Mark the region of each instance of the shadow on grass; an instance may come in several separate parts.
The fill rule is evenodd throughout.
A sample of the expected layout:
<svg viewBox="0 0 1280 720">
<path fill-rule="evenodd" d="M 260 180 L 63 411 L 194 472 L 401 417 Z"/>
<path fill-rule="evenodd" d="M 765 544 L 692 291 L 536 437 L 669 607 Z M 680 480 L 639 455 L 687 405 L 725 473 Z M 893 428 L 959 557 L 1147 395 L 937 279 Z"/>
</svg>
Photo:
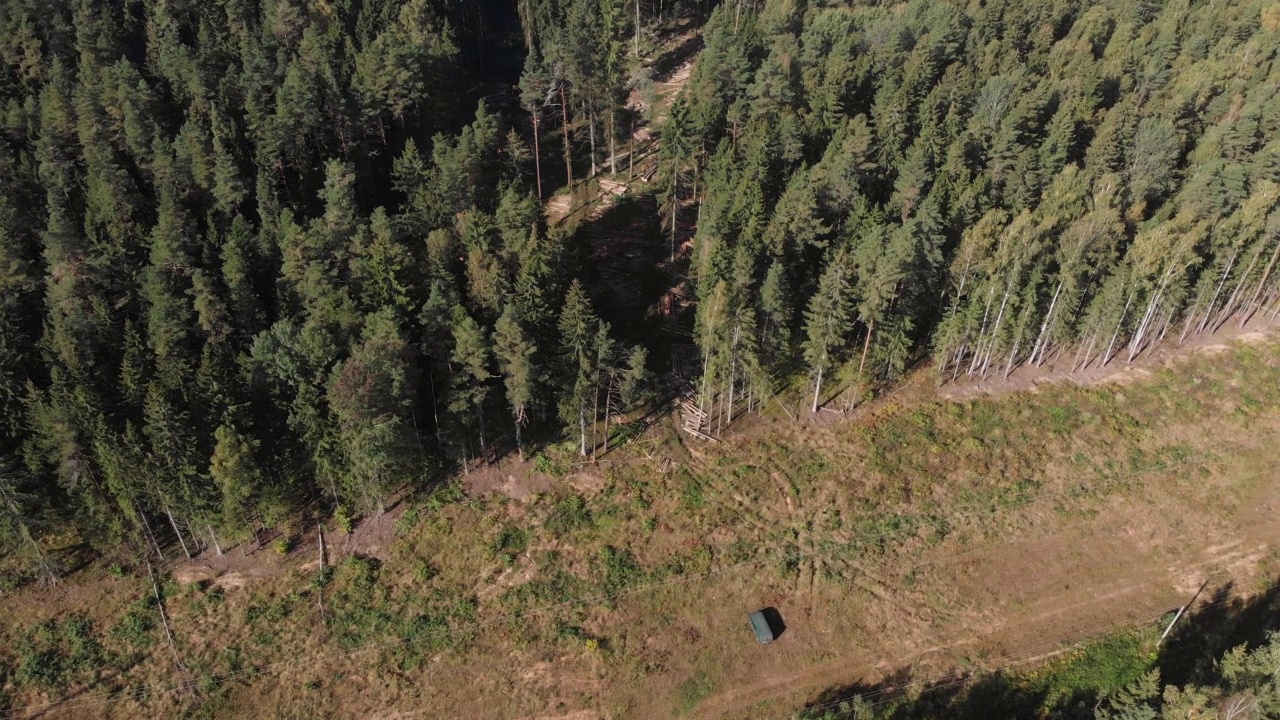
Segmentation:
<svg viewBox="0 0 1280 720">
<path fill-rule="evenodd" d="M 1215 680 L 1215 664 L 1226 651 L 1243 644 L 1251 648 L 1262 645 L 1268 632 L 1280 629 L 1280 586 L 1247 598 L 1232 598 L 1233 586 L 1229 584 L 1217 588 L 1206 600 L 1201 609 L 1184 618 L 1159 648 L 1152 647 L 1173 612 L 1158 624 L 1096 641 L 1056 664 L 1026 670 L 980 674 L 961 672 L 949 677 L 916 682 L 911 667 L 903 667 L 879 684 L 857 683 L 829 688 L 811 699 L 800 717 L 806 720 L 910 720 L 928 718 L 963 720 L 1033 718 L 1077 720 L 1093 719 L 1100 704 L 1132 678 L 1155 667 L 1165 685 L 1212 684 Z M 1127 636 L 1131 641 L 1117 642 Z"/>
</svg>

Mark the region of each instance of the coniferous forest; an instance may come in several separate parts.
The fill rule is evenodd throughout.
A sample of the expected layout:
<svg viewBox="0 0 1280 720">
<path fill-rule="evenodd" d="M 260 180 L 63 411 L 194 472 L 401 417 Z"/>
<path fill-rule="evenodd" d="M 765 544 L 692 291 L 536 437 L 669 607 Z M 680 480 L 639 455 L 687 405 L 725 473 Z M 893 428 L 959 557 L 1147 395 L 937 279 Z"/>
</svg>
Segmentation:
<svg viewBox="0 0 1280 720">
<path fill-rule="evenodd" d="M 69 526 L 94 547 L 188 551 L 244 539 L 314 503 L 375 514 L 397 493 L 549 440 L 571 439 L 583 456 L 608 443 L 610 416 L 653 404 L 670 366 L 662 341 L 619 324 L 581 234 L 548 226 L 542 205 L 546 194 L 587 177 L 626 172 L 616 160 L 635 123 L 627 99 L 646 77 L 636 58 L 653 27 L 678 15 L 697 19 L 704 44 L 687 86 L 654 131 L 661 145 L 652 222 L 674 238 L 692 233 L 686 261 L 699 375 L 689 382 L 704 414 L 732 417 L 802 376 L 814 411 L 834 392 L 838 372 L 877 388 L 924 364 L 940 383 L 1006 375 L 1027 363 L 1071 370 L 1131 360 L 1154 346 L 1280 313 L 1280 5 L 1271 0 L 939 1 L 412 0 L 4 0 L 0 18 L 0 527 L 4 550 L 29 558 L 38 575 L 58 574 L 37 538 Z"/>
</svg>

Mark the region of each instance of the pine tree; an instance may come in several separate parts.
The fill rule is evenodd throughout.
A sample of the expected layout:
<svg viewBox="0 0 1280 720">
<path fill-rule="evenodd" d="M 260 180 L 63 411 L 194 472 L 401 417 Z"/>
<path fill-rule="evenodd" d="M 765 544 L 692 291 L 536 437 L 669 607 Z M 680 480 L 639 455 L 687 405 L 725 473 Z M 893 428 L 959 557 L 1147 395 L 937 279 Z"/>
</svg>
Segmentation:
<svg viewBox="0 0 1280 720">
<path fill-rule="evenodd" d="M 560 314 L 558 325 L 561 351 L 565 368 L 564 389 L 560 404 L 561 417 L 569 424 L 578 428 L 580 453 L 584 458 L 588 454 L 587 441 L 587 410 L 595 400 L 597 386 L 596 382 L 595 345 L 600 324 L 593 311 L 588 297 L 580 282 L 575 279 L 571 284 Z"/>
<path fill-rule="evenodd" d="M 215 443 L 209 466 L 209 473 L 217 487 L 221 499 L 220 524 L 222 528 L 235 532 L 250 528 L 253 517 L 252 503 L 255 494 L 261 492 L 263 484 L 262 473 L 254 457 L 257 449 L 257 442 L 241 433 L 232 422 L 223 422 L 214 433 Z"/>
<path fill-rule="evenodd" d="M 527 410 L 533 400 L 536 378 L 536 370 L 533 363 L 534 346 L 520 325 L 513 305 L 508 304 L 497 322 L 494 332 L 494 349 L 505 384 L 508 402 L 511 407 L 517 447 L 521 461 L 525 460 L 522 438 L 522 428 L 528 421 Z"/>
<path fill-rule="evenodd" d="M 31 554 L 41 584 L 57 584 L 59 580 L 59 570 L 48 553 L 42 548 L 32 530 L 39 530 L 35 523 L 35 496 L 23 491 L 19 484 L 22 477 L 17 464 L 13 459 L 6 459 L 0 467 L 0 540 L 9 543 L 11 538 L 16 538 L 23 551 Z"/>
<path fill-rule="evenodd" d="M 479 432 L 479 447 L 481 456 L 486 453 L 486 444 L 484 418 L 486 401 L 490 391 L 492 352 L 490 339 L 486 330 L 481 326 L 460 306 L 454 306 L 452 317 L 453 350 L 451 356 L 453 371 L 450 393 L 451 399 L 449 409 L 457 418 L 460 426 L 469 432 L 474 423 Z M 462 442 L 469 444 L 469 437 Z"/>
<path fill-rule="evenodd" d="M 846 343 L 852 322 L 852 308 L 850 260 L 846 251 L 840 249 L 835 252 L 828 263 L 819 281 L 817 292 L 813 296 L 805 313 L 805 328 L 806 338 L 803 345 L 803 353 L 814 379 L 814 394 L 811 412 L 816 413 L 819 407 L 824 376 L 837 358 L 837 353 Z"/>
<path fill-rule="evenodd" d="M 410 408 L 414 392 L 410 348 L 397 329 L 392 310 L 386 309 L 368 317 L 359 343 L 348 358 L 335 367 L 328 382 L 327 400 L 335 415 L 339 440 L 347 464 L 344 479 L 349 497 L 357 499 L 365 509 L 383 512 L 387 498 L 406 481 L 417 464 L 418 455 Z"/>
</svg>

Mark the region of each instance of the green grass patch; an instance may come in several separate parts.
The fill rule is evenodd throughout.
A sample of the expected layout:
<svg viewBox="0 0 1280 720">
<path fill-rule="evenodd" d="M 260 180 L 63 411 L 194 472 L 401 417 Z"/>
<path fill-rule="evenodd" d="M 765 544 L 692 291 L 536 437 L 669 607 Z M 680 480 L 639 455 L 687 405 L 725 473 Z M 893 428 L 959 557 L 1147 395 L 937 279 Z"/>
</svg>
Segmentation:
<svg viewBox="0 0 1280 720">
<path fill-rule="evenodd" d="M 699 704 L 713 693 L 715 689 L 715 683 L 705 671 L 699 670 L 680 684 L 676 691 L 676 709 L 679 714 L 684 715 L 691 713 Z"/>
</svg>

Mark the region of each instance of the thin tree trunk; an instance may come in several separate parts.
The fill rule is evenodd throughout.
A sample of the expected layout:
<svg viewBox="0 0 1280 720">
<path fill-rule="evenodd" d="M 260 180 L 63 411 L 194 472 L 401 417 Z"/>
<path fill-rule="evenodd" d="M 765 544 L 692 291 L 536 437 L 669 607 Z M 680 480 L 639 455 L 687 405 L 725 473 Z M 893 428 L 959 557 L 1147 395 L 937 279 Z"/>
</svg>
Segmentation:
<svg viewBox="0 0 1280 720">
<path fill-rule="evenodd" d="M 175 664 L 180 671 L 185 674 L 187 670 L 179 654 L 165 607 L 164 599 L 160 592 L 159 585 L 152 565 L 149 559 L 144 557 L 144 561 L 148 571 L 157 605 L 168 644 L 171 650 Z"/>
<path fill-rule="evenodd" d="M 967 374 L 971 378 L 983 353 L 985 341 L 985 336 L 989 312 L 994 296 L 994 284 L 989 289 L 988 300 L 984 307 L 984 313 L 970 365 Z"/>
<path fill-rule="evenodd" d="M 205 545 L 203 539 L 198 534 L 193 527 L 190 518 L 184 521 L 188 531 L 188 534 L 192 539 L 197 551 L 197 555 L 201 553 L 205 550 Z"/>
<path fill-rule="evenodd" d="M 1145 336 L 1151 320 L 1155 315 L 1159 308 L 1159 303 L 1163 298 L 1163 291 L 1166 283 L 1162 283 L 1160 289 L 1152 296 L 1138 329 L 1130 343 L 1129 352 L 1126 364 L 1131 363 L 1134 358 L 1142 348 L 1141 343 Z"/>
<path fill-rule="evenodd" d="M 1212 296 L 1204 316 L 1196 330 L 1197 334 L 1202 333 L 1204 329 L 1213 313 L 1218 297 L 1230 274 L 1232 268 L 1239 253 L 1238 248 L 1227 264 Z"/>
<path fill-rule="evenodd" d="M 1037 355 L 1043 352 L 1042 343 L 1047 345 L 1046 336 L 1048 328 L 1053 316 L 1060 293 L 1065 281 L 1060 280 L 1054 294 L 1038 335 L 1031 354 L 1030 361 L 1038 366 Z"/>
<path fill-rule="evenodd" d="M 1105 367 L 1109 362 L 1112 350 L 1120 332 L 1123 326 L 1123 322 L 1130 304 L 1134 296 L 1134 292 L 1131 292 L 1126 304 L 1118 321 L 1116 329 L 1104 354 L 1099 367 Z"/>
<path fill-rule="evenodd" d="M 950 320 L 954 318 L 958 312 L 958 308 L 960 299 L 963 295 L 964 288 L 968 278 L 968 269 L 967 267 L 959 285 L 949 312 L 947 314 L 947 319 Z M 945 382 L 944 378 L 948 363 L 944 360 L 944 364 L 939 368 L 939 388 Z M 958 363 L 961 356 L 957 355 L 953 362 Z M 965 345 L 962 339 L 960 346 Z M 943 356 L 949 355 L 949 351 Z"/>
<path fill-rule="evenodd" d="M 167 560 L 164 554 L 155 538 L 154 533 L 150 527 L 145 515 L 135 502 L 134 507 L 134 511 L 138 516 L 147 540 L 149 541 L 157 556 L 162 560 Z"/>
<path fill-rule="evenodd" d="M 634 54 L 637 59 L 640 57 L 640 43 L 641 25 L 640 0 L 635 0 L 635 16 L 634 39 Z"/>
<path fill-rule="evenodd" d="M 543 198 L 541 172 L 540 167 L 540 150 L 539 113 L 535 105 L 531 112 L 533 131 L 535 170 L 535 174 L 537 194 L 540 202 Z"/>
<path fill-rule="evenodd" d="M 1242 329 L 1256 311 L 1255 305 L 1260 294 L 1263 290 L 1277 261 L 1280 256 L 1280 242 L 1277 242 L 1276 247 L 1252 296 L 1240 321 L 1239 325 Z"/>
<path fill-rule="evenodd" d="M 519 460 L 522 464 L 525 460 L 523 451 L 522 436 L 522 429 L 519 415 L 517 415 L 514 422 L 517 444 Z"/>
<path fill-rule="evenodd" d="M 173 530 L 178 539 L 186 557 L 190 560 L 192 556 L 182 536 L 182 534 L 176 521 L 166 503 L 165 508 L 165 512 L 171 524 Z"/>
<path fill-rule="evenodd" d="M 1011 282 L 1007 287 L 992 330 L 992 339 L 988 345 L 980 374 L 985 377 L 989 367 L 990 360 L 998 338 L 998 332 L 1002 322 L 1004 311 L 1007 305 L 1007 301 L 1011 293 L 1012 287 Z"/>
<path fill-rule="evenodd" d="M 433 420 L 435 424 L 435 435 L 438 445 L 442 445 L 440 434 L 441 428 L 438 413 L 438 408 L 436 394 L 434 390 L 434 374 L 428 362 L 428 374 L 433 414 Z"/>
<path fill-rule="evenodd" d="M 585 417 L 585 408 L 580 402 L 580 451 L 582 458 L 587 456 L 586 440 Z"/>
<path fill-rule="evenodd" d="M 326 548 L 323 530 L 323 523 L 317 523 L 317 528 L 319 555 L 319 572 L 324 573 L 326 566 Z M 327 615 L 323 603 L 323 586 L 316 587 L 317 605 L 323 624 L 327 630 Z"/>
<path fill-rule="evenodd" d="M 737 361 L 737 350 L 740 338 L 741 328 L 740 323 L 735 325 L 735 330 L 731 353 L 729 381 L 728 416 L 728 423 L 731 424 L 733 418 L 734 396 L 735 392 Z"/>
<path fill-rule="evenodd" d="M 1173 311 L 1171 308 L 1164 316 L 1160 326 L 1161 328 L 1152 344 L 1154 346 L 1161 344 L 1166 336 L 1169 326 L 1173 318 Z"/>
<path fill-rule="evenodd" d="M 1203 291 L 1202 291 L 1191 308 L 1188 311 L 1183 330 L 1180 335 L 1178 343 L 1181 345 L 1189 334 L 1191 327 L 1194 323 L 1195 319 L 1199 312 L 1200 303 L 1203 298 Z"/>
<path fill-rule="evenodd" d="M 864 370 L 874 329 L 875 319 L 873 318 L 868 321 L 868 327 L 866 336 L 864 340 L 864 346 L 861 355 L 859 367 L 859 374 L 860 380 L 863 376 Z"/>
<path fill-rule="evenodd" d="M 1224 306 L 1218 318 L 1213 325 L 1213 330 L 1216 331 L 1230 316 L 1238 307 L 1239 294 L 1244 285 L 1247 281 L 1261 255 L 1261 250 L 1253 255 L 1254 256 L 1247 269 L 1242 274 L 1226 304 Z"/>
<path fill-rule="evenodd" d="M 573 183 L 571 137 L 564 82 L 560 82 L 559 91 L 562 111 L 563 131 L 563 151 L 566 168 L 567 186 L 572 187 Z"/>
<path fill-rule="evenodd" d="M 617 176 L 616 157 L 616 109 L 611 106 L 609 110 L 609 121 L 608 126 L 610 161 L 610 172 L 611 176 Z"/>
<path fill-rule="evenodd" d="M 1014 361 L 1022 339 L 1023 330 L 1020 328 L 1011 352 L 1007 361 L 1003 377 L 1007 379 L 1012 370 Z"/>
<path fill-rule="evenodd" d="M 594 111 L 587 112 L 590 158 L 590 162 L 589 177 L 594 177 L 598 174 L 597 161 L 596 136 L 595 130 L 596 122 L 596 117 Z"/>
<path fill-rule="evenodd" d="M 677 188 L 679 175 L 678 162 L 678 158 L 673 168 L 673 174 L 671 192 L 671 217 L 670 240 L 671 262 L 674 263 L 675 255 L 676 222 L 677 204 Z"/>
<path fill-rule="evenodd" d="M 604 422 L 603 445 L 602 453 L 607 455 L 609 448 L 609 443 L 611 412 L 612 398 L 614 386 L 614 375 L 611 373 L 606 391 L 605 414 Z"/>
<path fill-rule="evenodd" d="M 596 437 L 595 429 L 600 420 L 600 370 L 596 367 L 595 374 L 595 387 L 591 388 L 595 397 L 591 401 L 591 462 L 595 462 L 595 448 L 599 447 L 600 443 Z"/>
<path fill-rule="evenodd" d="M 215 548 L 216 554 L 222 557 L 224 553 L 218 541 L 215 533 L 210 524 L 206 522 L 206 528 L 210 538 Z"/>
<path fill-rule="evenodd" d="M 1086 364 L 1091 356 L 1092 350 L 1101 327 L 1095 327 L 1091 335 L 1086 349 L 1082 346 L 1078 348 L 1076 356 L 1073 360 L 1072 367 L 1072 373 L 1079 369 L 1083 369 L 1083 366 L 1077 368 L 1080 362 L 1080 358 L 1081 350 L 1084 350 L 1084 359 Z"/>
<path fill-rule="evenodd" d="M 712 348 L 711 343 L 707 343 L 706 349 L 704 350 L 702 386 L 699 392 L 699 411 L 704 419 L 709 417 L 709 412 L 707 407 L 711 376 L 710 371 L 710 359 Z"/>
<path fill-rule="evenodd" d="M 957 351 L 955 356 L 952 361 L 952 368 L 953 372 L 951 380 L 954 383 L 958 377 L 959 368 L 965 351 L 969 348 L 966 343 L 962 343 Z M 941 381 L 939 387 L 942 384 Z"/>
<path fill-rule="evenodd" d="M 817 412 L 820 392 L 823 378 L 823 369 L 820 364 L 818 371 L 815 385 L 815 389 L 811 411 L 814 415 Z"/>
</svg>

